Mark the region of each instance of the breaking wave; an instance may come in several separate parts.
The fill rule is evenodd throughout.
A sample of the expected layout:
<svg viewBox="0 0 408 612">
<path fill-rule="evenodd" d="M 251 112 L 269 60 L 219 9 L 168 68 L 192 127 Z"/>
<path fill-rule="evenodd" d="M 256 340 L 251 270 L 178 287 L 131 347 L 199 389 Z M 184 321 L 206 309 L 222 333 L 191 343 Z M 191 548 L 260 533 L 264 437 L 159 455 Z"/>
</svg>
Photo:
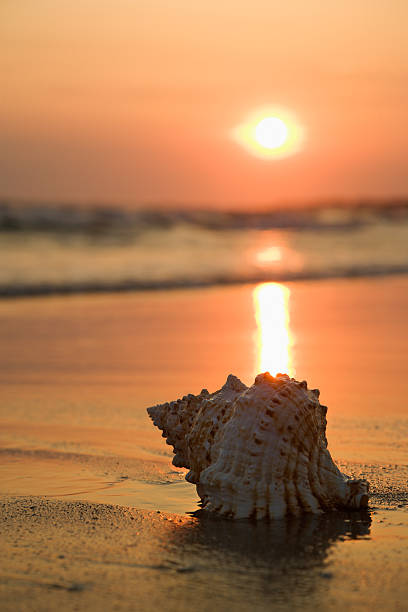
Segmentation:
<svg viewBox="0 0 408 612">
<path fill-rule="evenodd" d="M 0 298 L 93 292 L 116 292 L 186 288 L 273 281 L 279 282 L 339 278 L 373 277 L 408 273 L 408 201 L 375 203 L 362 203 L 351 206 L 320 206 L 298 209 L 276 209 L 260 211 L 169 210 L 126 210 L 113 207 L 81 207 L 0 203 Z"/>
</svg>

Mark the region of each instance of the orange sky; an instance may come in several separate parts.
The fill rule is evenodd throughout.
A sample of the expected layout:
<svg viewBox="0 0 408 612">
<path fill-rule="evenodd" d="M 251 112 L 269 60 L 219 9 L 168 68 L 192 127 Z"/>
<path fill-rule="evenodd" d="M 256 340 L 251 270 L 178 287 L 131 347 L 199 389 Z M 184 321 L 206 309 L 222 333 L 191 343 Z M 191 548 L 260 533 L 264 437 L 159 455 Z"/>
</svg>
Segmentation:
<svg viewBox="0 0 408 612">
<path fill-rule="evenodd" d="M 81 202 L 95 201 L 144 204 L 149 202 L 206 205 L 241 205 L 308 201 L 316 199 L 399 196 L 408 194 L 408 45 L 407 41 L 408 3 L 404 0 L 307 0 L 288 0 L 284 3 L 271 0 L 222 0 L 202 2 L 187 0 L 17 0 L 0 1 L 0 196 Z M 230 138 L 231 130 L 253 111 L 263 105 L 280 106 L 294 113 L 307 131 L 302 152 L 280 160 L 259 160 Z"/>
</svg>

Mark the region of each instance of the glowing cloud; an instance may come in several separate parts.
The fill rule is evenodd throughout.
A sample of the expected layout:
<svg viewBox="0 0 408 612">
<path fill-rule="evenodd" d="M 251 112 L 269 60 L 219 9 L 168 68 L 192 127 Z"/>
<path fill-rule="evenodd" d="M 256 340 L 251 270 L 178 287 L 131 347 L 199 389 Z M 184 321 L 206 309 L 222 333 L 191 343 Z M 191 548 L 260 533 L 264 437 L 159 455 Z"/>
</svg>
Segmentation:
<svg viewBox="0 0 408 612">
<path fill-rule="evenodd" d="M 250 115 L 244 122 L 232 130 L 232 138 L 252 154 L 263 159 L 281 159 L 297 153 L 302 149 L 304 141 L 304 129 L 295 118 L 294 115 L 283 109 L 273 108 L 262 108 Z"/>
</svg>

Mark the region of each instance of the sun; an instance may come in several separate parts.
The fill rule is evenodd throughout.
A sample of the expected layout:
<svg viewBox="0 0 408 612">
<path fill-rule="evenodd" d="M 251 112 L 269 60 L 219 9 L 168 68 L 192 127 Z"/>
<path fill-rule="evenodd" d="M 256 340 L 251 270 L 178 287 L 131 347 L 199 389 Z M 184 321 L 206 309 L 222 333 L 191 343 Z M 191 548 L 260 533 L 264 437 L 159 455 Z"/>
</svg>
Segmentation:
<svg viewBox="0 0 408 612">
<path fill-rule="evenodd" d="M 303 147 L 304 135 L 304 130 L 293 114 L 286 110 L 274 108 L 263 108 L 253 113 L 241 124 L 232 130 L 232 135 L 233 139 L 255 156 L 265 159 L 280 159 L 294 154 L 300 151 Z"/>
<path fill-rule="evenodd" d="M 278 117 L 266 117 L 259 122 L 255 127 L 255 138 L 258 144 L 263 147 L 269 149 L 275 149 L 282 146 L 286 142 L 288 135 L 288 128 L 284 121 Z"/>
</svg>

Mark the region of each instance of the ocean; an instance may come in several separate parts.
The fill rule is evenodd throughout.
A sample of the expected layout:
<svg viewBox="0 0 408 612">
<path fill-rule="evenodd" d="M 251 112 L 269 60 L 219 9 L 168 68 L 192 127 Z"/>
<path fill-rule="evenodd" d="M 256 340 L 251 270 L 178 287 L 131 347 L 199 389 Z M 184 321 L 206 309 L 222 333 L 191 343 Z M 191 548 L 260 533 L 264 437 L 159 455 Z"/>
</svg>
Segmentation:
<svg viewBox="0 0 408 612">
<path fill-rule="evenodd" d="M 404 274 L 408 273 L 408 201 L 380 203 L 362 203 L 351 206 L 331 205 L 289 209 L 279 208 L 261 211 L 234 211 L 155 209 L 122 209 L 114 207 L 81 207 L 44 204 L 21 205 L 3 202 L 0 206 L 0 297 L 91 292 L 104 292 L 155 289 L 170 289 L 271 281 L 280 282 L 337 278 L 347 278 Z"/>
</svg>

